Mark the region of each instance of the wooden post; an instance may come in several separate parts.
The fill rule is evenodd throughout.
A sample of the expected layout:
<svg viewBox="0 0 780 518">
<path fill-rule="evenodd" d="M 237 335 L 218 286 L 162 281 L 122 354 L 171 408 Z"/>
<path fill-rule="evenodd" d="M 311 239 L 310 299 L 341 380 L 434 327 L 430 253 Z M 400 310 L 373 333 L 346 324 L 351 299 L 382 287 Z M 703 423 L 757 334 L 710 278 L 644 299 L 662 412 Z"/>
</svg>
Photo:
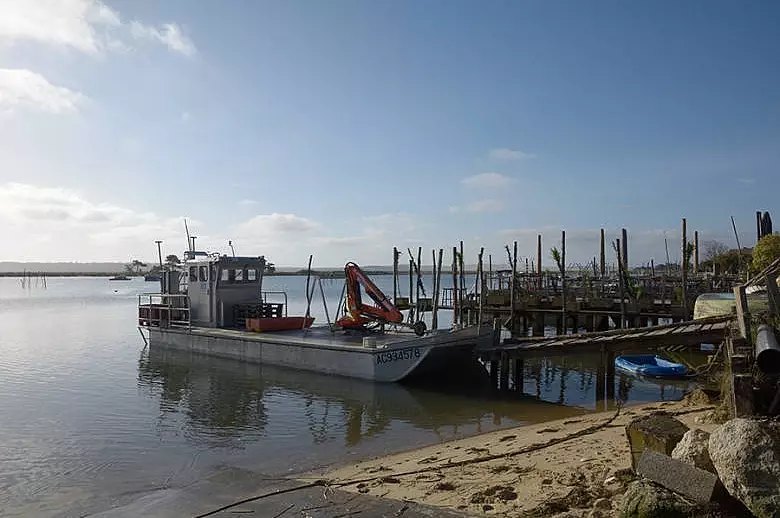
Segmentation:
<svg viewBox="0 0 780 518">
<path fill-rule="evenodd" d="M 510 312 L 509 327 L 514 335 L 514 320 L 516 288 L 517 262 L 517 241 L 513 241 L 513 252 L 511 268 L 510 291 Z"/>
<path fill-rule="evenodd" d="M 780 295 L 778 291 L 778 287 L 775 275 L 773 274 L 768 274 L 765 279 L 768 297 L 768 306 L 770 315 L 776 318 L 780 318 L 780 312 L 778 311 L 780 308 Z"/>
<path fill-rule="evenodd" d="M 489 281 L 488 290 L 494 289 L 492 284 L 493 282 L 493 277 L 492 258 L 492 254 L 489 254 L 488 259 L 489 266 L 488 273 L 488 277 Z"/>
<path fill-rule="evenodd" d="M 627 234 L 627 230 L 624 228 L 621 229 L 622 243 L 622 258 L 623 264 L 622 262 L 624 272 L 628 272 L 628 253 Z"/>
<path fill-rule="evenodd" d="M 542 288 L 542 235 L 540 234 L 538 235 L 537 244 L 537 281 L 538 285 L 537 287 L 540 291 Z"/>
<path fill-rule="evenodd" d="M 561 254 L 561 282 L 562 304 L 561 316 L 562 322 L 561 326 L 563 335 L 567 334 L 566 307 L 566 295 L 567 297 L 566 288 L 566 237 L 565 230 L 563 230 L 561 236 L 561 243 L 562 247 Z"/>
<path fill-rule="evenodd" d="M 621 319 L 620 328 L 624 328 L 627 327 L 625 296 L 625 279 L 624 275 L 622 255 L 621 240 L 617 238 L 615 249 L 617 255 L 618 269 L 619 285 L 620 303 Z"/>
<path fill-rule="evenodd" d="M 699 248 L 698 231 L 694 231 L 693 254 L 693 273 L 698 275 L 699 261 Z"/>
<path fill-rule="evenodd" d="M 651 276 L 654 277 L 655 277 L 655 270 L 654 265 L 654 261 L 651 257 L 650 265 L 651 269 Z"/>
<path fill-rule="evenodd" d="M 413 270 L 414 266 L 413 263 L 413 259 L 410 259 L 409 262 L 409 318 L 409 323 L 414 323 L 415 313 L 415 307 L 413 297 L 414 290 L 413 279 Z"/>
<path fill-rule="evenodd" d="M 756 214 L 756 221 L 757 239 L 756 241 L 758 242 L 762 236 L 762 228 L 761 222 L 762 216 L 761 211 L 757 211 Z"/>
<path fill-rule="evenodd" d="M 422 247 L 418 247 L 416 266 L 416 314 L 417 312 L 416 318 L 420 320 L 422 313 L 422 308 L 420 299 L 421 285 L 421 253 Z"/>
<path fill-rule="evenodd" d="M 489 371 L 490 379 L 491 383 L 491 387 L 494 391 L 498 386 L 498 362 L 496 356 L 492 356 L 490 360 Z"/>
<path fill-rule="evenodd" d="M 431 329 L 436 329 L 438 324 L 437 320 L 438 300 L 438 292 L 439 288 L 437 284 L 437 264 L 436 250 L 432 248 L 432 276 L 433 292 L 431 295 L 432 299 L 431 324 Z"/>
<path fill-rule="evenodd" d="M 452 264 L 452 294 L 453 316 L 453 326 L 457 327 L 459 323 L 459 314 L 460 310 L 458 288 L 458 273 L 457 248 L 453 247 L 452 251 L 453 255 Z"/>
<path fill-rule="evenodd" d="M 433 306 L 432 325 L 432 329 L 438 329 L 438 311 L 440 302 L 441 284 L 441 277 L 443 257 L 443 249 L 439 249 L 437 261 L 434 257 L 435 271 L 435 278 L 434 282 L 435 288 Z"/>
<path fill-rule="evenodd" d="M 686 254 L 687 248 L 686 219 L 682 218 L 682 229 L 681 262 L 681 281 L 682 287 L 681 291 L 682 295 L 682 305 L 684 320 L 688 320 L 687 290 L 687 267 Z"/>
<path fill-rule="evenodd" d="M 750 343 L 750 322 L 751 318 L 748 310 L 747 299 L 744 284 L 733 288 L 735 296 L 736 304 L 737 321 L 741 337 L 749 343 Z"/>
<path fill-rule="evenodd" d="M 500 390 L 504 391 L 508 390 L 509 386 L 509 367 L 510 363 L 508 354 L 506 352 L 502 352 L 501 356 L 500 375 Z"/>
<path fill-rule="evenodd" d="M 463 241 L 460 241 L 459 267 L 460 277 L 460 287 L 459 291 L 460 299 L 460 305 L 463 309 L 463 305 L 466 294 L 465 283 L 464 258 L 464 248 Z M 464 312 L 461 309 L 461 316 L 460 321 L 462 325 L 463 323 Z"/>
<path fill-rule="evenodd" d="M 521 394 L 523 393 L 524 381 L 524 362 L 522 358 L 514 358 L 513 373 L 513 381 L 514 389 Z"/>
<path fill-rule="evenodd" d="M 481 328 L 483 311 L 484 288 L 483 267 L 483 260 L 484 246 L 480 250 L 478 257 L 477 274 L 477 283 L 475 287 L 475 293 L 478 289 L 478 316 L 477 321 L 478 329 L 478 333 Z"/>
<path fill-rule="evenodd" d="M 606 267 L 605 244 L 605 232 L 602 227 L 600 230 L 600 277 L 604 278 L 606 274 Z"/>
<path fill-rule="evenodd" d="M 398 265 L 399 253 L 397 247 L 393 247 L 393 303 L 397 305 L 398 291 Z"/>
</svg>

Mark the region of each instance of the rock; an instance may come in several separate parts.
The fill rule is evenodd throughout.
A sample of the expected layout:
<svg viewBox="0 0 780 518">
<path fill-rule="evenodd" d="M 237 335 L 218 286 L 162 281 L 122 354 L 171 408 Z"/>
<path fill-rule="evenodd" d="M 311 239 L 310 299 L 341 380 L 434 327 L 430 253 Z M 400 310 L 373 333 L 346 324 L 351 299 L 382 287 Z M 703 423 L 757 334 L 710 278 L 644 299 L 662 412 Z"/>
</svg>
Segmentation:
<svg viewBox="0 0 780 518">
<path fill-rule="evenodd" d="M 680 497 L 669 491 L 645 481 L 637 480 L 630 484 L 623 498 L 619 516 L 623 518 L 684 518 L 690 515 L 694 508 Z"/>
<path fill-rule="evenodd" d="M 626 434 L 628 439 L 632 457 L 632 468 L 635 469 L 645 449 L 656 451 L 669 456 L 677 444 L 688 430 L 686 425 L 666 413 L 659 412 L 632 420 L 626 427 Z"/>
<path fill-rule="evenodd" d="M 672 452 L 671 457 L 678 460 L 688 463 L 700 469 L 715 473 L 715 469 L 709 455 L 709 446 L 708 446 L 710 434 L 700 429 L 694 429 L 686 432 L 681 441 L 677 444 Z"/>
<path fill-rule="evenodd" d="M 658 484 L 665 488 L 680 494 L 702 504 L 708 503 L 721 494 L 722 490 L 717 475 L 655 451 L 651 450 L 645 450 L 637 467 L 637 473 Z"/>
<path fill-rule="evenodd" d="M 712 433 L 709 440 L 709 451 L 712 462 L 723 484 L 732 496 L 738 499 L 758 518 L 780 518 L 780 423 L 739 418 L 727 422 Z"/>
</svg>

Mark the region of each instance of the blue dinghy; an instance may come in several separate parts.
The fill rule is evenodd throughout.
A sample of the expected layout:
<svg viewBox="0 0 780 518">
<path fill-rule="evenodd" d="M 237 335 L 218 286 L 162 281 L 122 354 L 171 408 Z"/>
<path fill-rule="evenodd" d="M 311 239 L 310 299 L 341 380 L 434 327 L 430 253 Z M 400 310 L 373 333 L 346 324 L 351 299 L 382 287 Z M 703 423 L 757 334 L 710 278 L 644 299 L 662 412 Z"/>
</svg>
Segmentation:
<svg viewBox="0 0 780 518">
<path fill-rule="evenodd" d="M 679 378 L 683 377 L 687 374 L 688 370 L 684 365 L 664 359 L 656 355 L 647 354 L 645 355 L 630 355 L 618 356 L 615 360 L 615 366 L 624 371 L 635 374 L 658 378 Z"/>
</svg>

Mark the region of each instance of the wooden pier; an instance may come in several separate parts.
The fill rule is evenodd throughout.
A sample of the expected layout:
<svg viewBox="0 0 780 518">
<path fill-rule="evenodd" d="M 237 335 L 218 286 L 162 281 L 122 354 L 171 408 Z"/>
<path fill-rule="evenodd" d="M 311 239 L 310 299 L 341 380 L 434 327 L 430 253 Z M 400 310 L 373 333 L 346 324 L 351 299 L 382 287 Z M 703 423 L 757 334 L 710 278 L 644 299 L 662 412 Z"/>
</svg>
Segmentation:
<svg viewBox="0 0 780 518">
<path fill-rule="evenodd" d="M 498 320 L 494 328 L 495 338 L 492 345 L 476 349 L 477 356 L 489 366 L 492 385 L 502 390 L 510 390 L 510 386 L 522 391 L 524 372 L 524 361 L 531 358 L 580 355 L 597 355 L 600 359 L 596 376 L 596 402 L 598 407 L 615 398 L 615 357 L 620 354 L 635 353 L 654 353 L 671 348 L 677 351 L 685 349 L 699 350 L 703 343 L 720 345 L 730 333 L 733 319 L 731 315 L 650 327 L 629 329 L 616 329 L 608 331 L 549 337 L 501 338 Z"/>
</svg>

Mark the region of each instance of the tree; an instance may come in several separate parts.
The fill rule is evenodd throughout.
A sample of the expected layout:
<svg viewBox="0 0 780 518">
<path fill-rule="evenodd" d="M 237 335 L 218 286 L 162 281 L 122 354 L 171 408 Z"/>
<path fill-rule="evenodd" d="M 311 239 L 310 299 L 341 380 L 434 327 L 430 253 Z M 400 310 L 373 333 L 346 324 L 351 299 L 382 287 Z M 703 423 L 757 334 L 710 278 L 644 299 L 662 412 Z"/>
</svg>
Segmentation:
<svg viewBox="0 0 780 518">
<path fill-rule="evenodd" d="M 753 275 L 759 273 L 775 261 L 780 258 L 780 234 L 768 234 L 760 239 L 755 246 L 753 250 L 753 259 L 750 270 Z"/>
<path fill-rule="evenodd" d="M 710 240 L 703 243 L 702 242 L 704 251 L 703 258 L 706 261 L 712 261 L 729 251 L 729 247 L 725 244 L 719 241 L 715 240 Z"/>
<path fill-rule="evenodd" d="M 148 265 L 138 260 L 132 260 L 132 262 L 124 267 L 128 273 L 140 274 L 142 268 L 146 268 Z"/>
<path fill-rule="evenodd" d="M 173 254 L 166 256 L 166 261 L 165 259 L 166 264 L 170 266 L 177 265 L 181 263 L 180 259 L 174 254 Z"/>
</svg>

